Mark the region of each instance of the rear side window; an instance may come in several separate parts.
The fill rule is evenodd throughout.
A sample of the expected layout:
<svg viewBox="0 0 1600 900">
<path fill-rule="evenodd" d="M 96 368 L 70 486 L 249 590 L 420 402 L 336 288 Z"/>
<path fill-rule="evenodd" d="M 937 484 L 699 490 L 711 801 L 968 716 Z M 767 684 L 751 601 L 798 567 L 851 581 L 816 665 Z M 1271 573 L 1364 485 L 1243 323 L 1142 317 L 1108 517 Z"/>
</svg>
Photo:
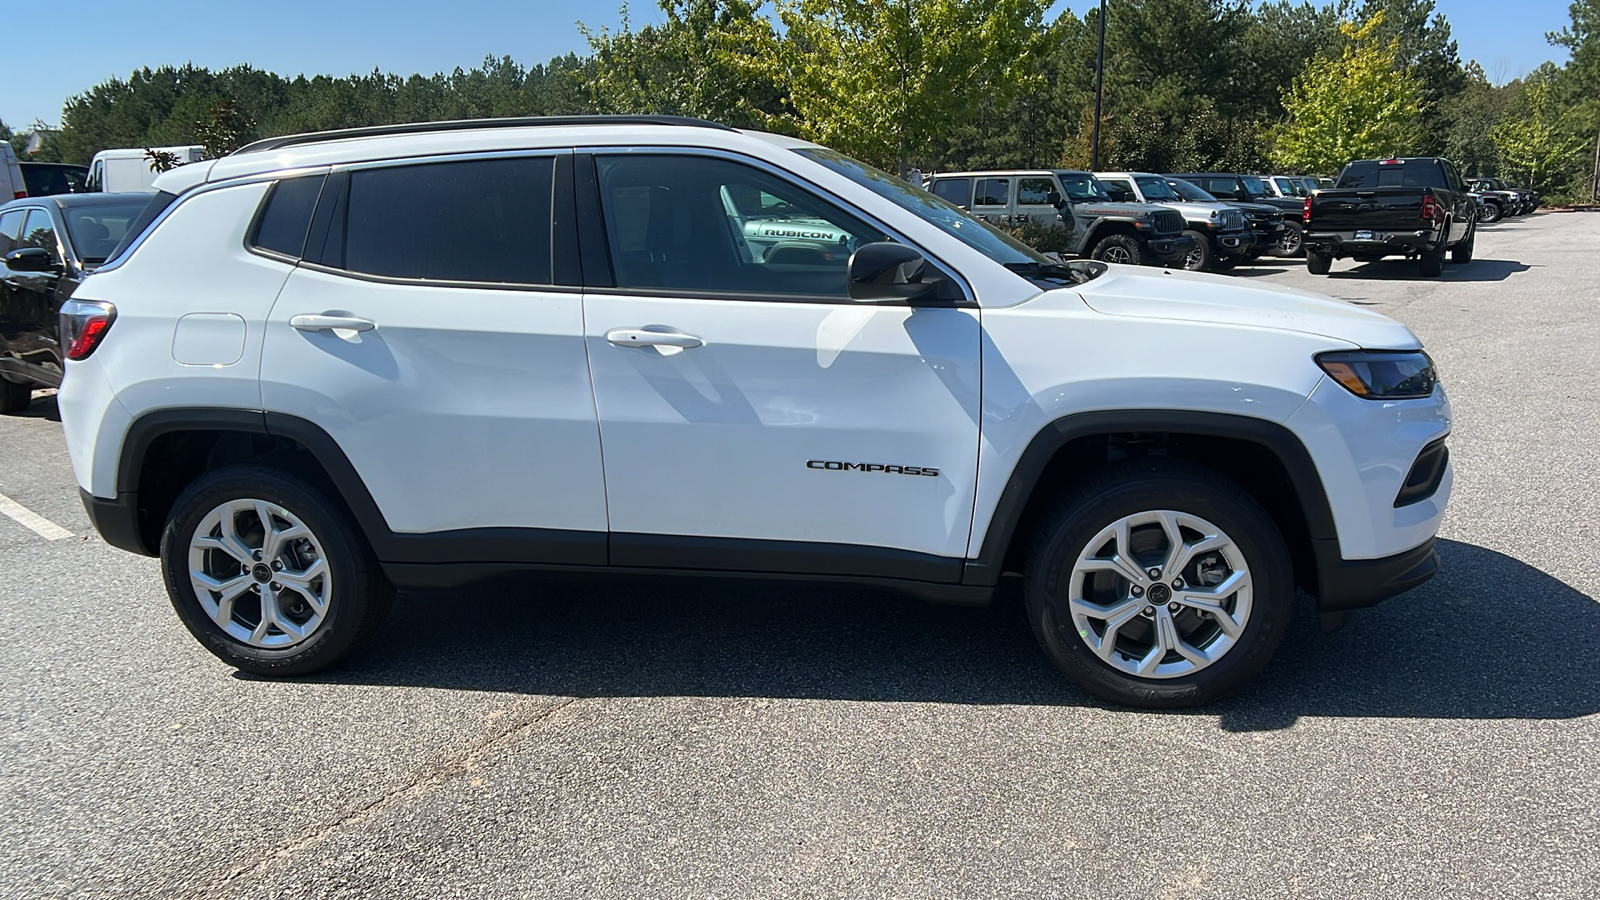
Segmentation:
<svg viewBox="0 0 1600 900">
<path fill-rule="evenodd" d="M 380 276 L 457 282 L 551 284 L 553 157 L 517 157 L 356 170 L 351 173 L 347 197 L 344 267 L 349 271 Z"/>
<path fill-rule="evenodd" d="M 250 242 L 252 246 L 299 259 L 302 255 L 313 212 L 326 177 L 321 174 L 282 180 L 276 183 L 269 194 L 256 224 L 255 232 Z"/>
<path fill-rule="evenodd" d="M 973 201 L 973 206 L 1005 206 L 1009 200 L 1009 184 L 1007 179 L 990 179 L 978 179 Z"/>
<path fill-rule="evenodd" d="M 965 207 L 971 202 L 972 180 L 968 178 L 940 179 L 933 184 L 932 193 L 954 206 Z"/>
</svg>

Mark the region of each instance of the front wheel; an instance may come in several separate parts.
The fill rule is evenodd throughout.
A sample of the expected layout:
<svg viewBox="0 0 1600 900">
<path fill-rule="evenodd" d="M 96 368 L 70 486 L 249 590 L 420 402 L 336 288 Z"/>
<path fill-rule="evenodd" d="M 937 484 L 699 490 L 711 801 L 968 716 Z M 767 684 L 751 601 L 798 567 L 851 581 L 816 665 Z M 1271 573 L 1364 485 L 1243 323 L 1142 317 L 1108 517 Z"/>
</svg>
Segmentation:
<svg viewBox="0 0 1600 900">
<path fill-rule="evenodd" d="M 1172 460 L 1132 460 L 1108 468 L 1065 495 L 1035 536 L 1025 568 L 1025 601 L 1034 633 L 1057 666 L 1072 680 L 1099 698 L 1131 706 L 1167 708 L 1204 704 L 1236 690 L 1265 666 L 1282 640 L 1292 608 L 1293 583 L 1288 551 L 1273 521 L 1245 491 L 1213 470 Z"/>
<path fill-rule="evenodd" d="M 1194 238 L 1196 244 L 1195 248 L 1187 253 L 1182 260 L 1182 268 L 1191 271 L 1207 271 L 1213 268 L 1215 261 L 1215 253 L 1209 238 L 1202 233 L 1192 230 L 1185 230 L 1182 235 Z"/>
<path fill-rule="evenodd" d="M 1113 234 L 1099 241 L 1091 252 L 1091 258 L 1105 262 L 1132 265 L 1142 265 L 1144 261 L 1143 249 L 1136 239 L 1127 235 Z"/>
<path fill-rule="evenodd" d="M 183 623 L 207 650 L 234 667 L 257 675 L 290 676 L 307 674 L 337 663 L 371 635 L 386 614 L 394 594 L 359 530 L 341 505 L 308 483 L 275 469 L 242 466 L 215 470 L 194 481 L 177 499 L 162 537 L 160 552 L 164 578 L 171 602 Z"/>
<path fill-rule="evenodd" d="M 1487 224 L 1491 224 L 1500 220 L 1503 216 L 1502 207 L 1496 203 L 1488 203 L 1483 206 L 1479 213 L 1481 221 Z"/>
<path fill-rule="evenodd" d="M 1315 275 L 1325 275 L 1330 272 L 1333 258 L 1331 254 L 1314 250 L 1306 249 L 1306 261 L 1308 273 Z"/>
</svg>

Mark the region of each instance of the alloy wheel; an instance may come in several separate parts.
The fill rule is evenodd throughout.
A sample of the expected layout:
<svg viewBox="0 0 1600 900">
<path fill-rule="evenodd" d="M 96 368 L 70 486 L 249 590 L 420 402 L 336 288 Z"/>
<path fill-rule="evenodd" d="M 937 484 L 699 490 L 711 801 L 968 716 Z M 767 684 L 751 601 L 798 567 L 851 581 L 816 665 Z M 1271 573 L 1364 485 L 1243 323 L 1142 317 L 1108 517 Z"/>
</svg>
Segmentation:
<svg viewBox="0 0 1600 900">
<path fill-rule="evenodd" d="M 332 574 L 319 540 L 299 518 L 280 506 L 258 499 L 236 499 L 215 507 L 198 524 L 190 541 L 188 557 L 189 578 L 200 604 L 219 628 L 236 641 L 259 649 L 281 649 L 306 641 L 326 623 L 332 592 Z"/>
<path fill-rule="evenodd" d="M 1250 620 L 1253 592 L 1251 573 L 1238 545 L 1217 526 L 1197 516 L 1170 510 L 1151 510 L 1117 519 L 1092 538 L 1073 565 L 1066 604 L 1076 633 L 1101 660 L 1121 671 L 1141 678 L 1166 679 L 1189 675 L 1213 665 L 1235 647 Z"/>
</svg>

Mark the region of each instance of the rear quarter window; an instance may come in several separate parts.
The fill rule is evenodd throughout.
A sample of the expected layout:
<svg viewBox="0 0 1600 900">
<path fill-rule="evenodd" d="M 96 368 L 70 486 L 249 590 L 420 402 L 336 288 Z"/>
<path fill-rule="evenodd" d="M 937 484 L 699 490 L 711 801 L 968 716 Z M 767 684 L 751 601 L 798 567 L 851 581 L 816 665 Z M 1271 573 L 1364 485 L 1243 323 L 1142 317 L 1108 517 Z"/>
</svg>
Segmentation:
<svg viewBox="0 0 1600 900">
<path fill-rule="evenodd" d="M 297 259 L 302 258 L 312 216 L 326 178 L 320 174 L 282 180 L 275 184 L 268 195 L 256 222 L 250 242 L 251 246 Z"/>
</svg>

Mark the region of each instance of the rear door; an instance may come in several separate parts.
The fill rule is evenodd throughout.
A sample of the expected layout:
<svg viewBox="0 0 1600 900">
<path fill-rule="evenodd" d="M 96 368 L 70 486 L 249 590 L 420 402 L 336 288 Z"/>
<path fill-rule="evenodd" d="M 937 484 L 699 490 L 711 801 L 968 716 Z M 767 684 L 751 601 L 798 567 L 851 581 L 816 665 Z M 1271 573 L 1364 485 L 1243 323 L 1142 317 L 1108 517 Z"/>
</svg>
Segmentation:
<svg viewBox="0 0 1600 900">
<path fill-rule="evenodd" d="M 982 177 L 975 180 L 971 212 L 977 217 L 993 224 L 1009 224 L 1012 213 L 1011 206 L 1012 185 L 1013 179 L 1009 177 Z"/>
<path fill-rule="evenodd" d="M 328 176 L 306 244 L 306 260 L 288 277 L 266 324 L 261 379 L 263 408 L 308 420 L 333 438 L 359 473 L 392 532 L 429 537 L 407 561 L 603 563 L 606 527 L 598 432 L 583 345 L 582 305 L 572 226 L 570 155 L 544 152 L 357 167 Z"/>
<path fill-rule="evenodd" d="M 605 457 L 605 477 L 613 565 L 888 576 L 949 583 L 958 580 L 971 523 L 978 448 L 978 309 L 955 301 L 936 306 L 854 303 L 846 294 L 846 264 L 855 247 L 885 238 L 884 230 L 774 169 L 715 153 L 642 149 L 628 154 L 596 154 L 585 222 L 585 259 L 595 243 L 608 266 L 589 280 L 585 301 L 586 331 Z M 755 251 L 730 208 L 729 197 L 759 199 L 761 209 L 784 211 L 797 237 L 764 254 Z"/>
</svg>

